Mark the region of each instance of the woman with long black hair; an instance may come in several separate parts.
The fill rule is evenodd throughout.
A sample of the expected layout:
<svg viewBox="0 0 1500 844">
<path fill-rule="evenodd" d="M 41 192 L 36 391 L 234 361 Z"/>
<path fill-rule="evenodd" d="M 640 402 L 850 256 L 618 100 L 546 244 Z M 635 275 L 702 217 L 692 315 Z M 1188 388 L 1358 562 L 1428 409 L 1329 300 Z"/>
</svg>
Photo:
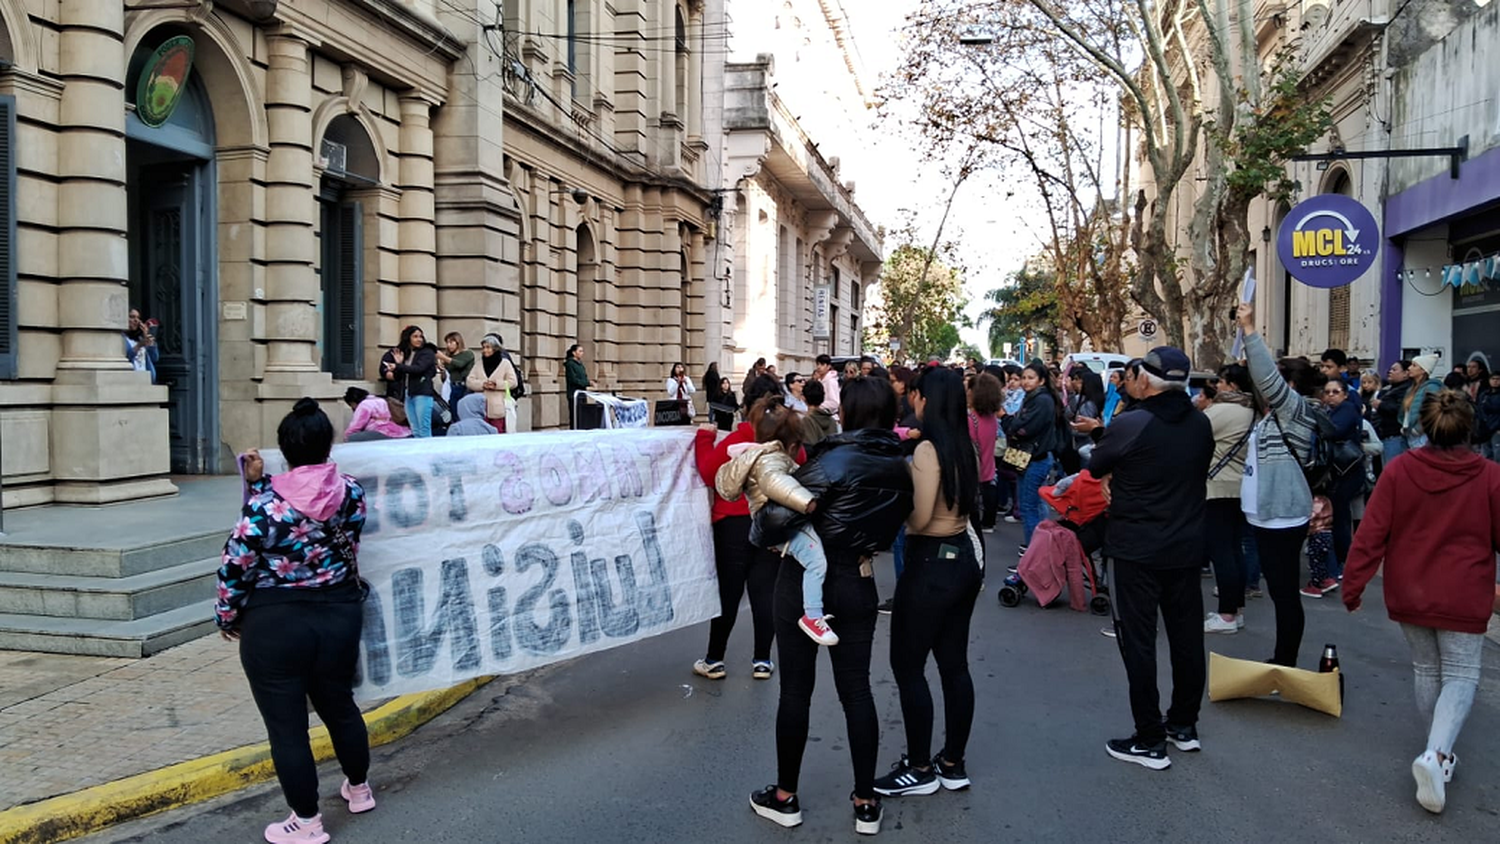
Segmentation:
<svg viewBox="0 0 1500 844">
<path fill-rule="evenodd" d="M 425 335 L 417 325 L 410 325 L 403 329 L 398 347 L 392 351 L 395 375 L 402 385 L 408 422 L 413 437 L 423 438 L 432 437 L 432 417 L 436 391 L 432 382 L 437 372 L 437 358 L 433 347 L 425 343 Z"/>
<path fill-rule="evenodd" d="M 875 780 L 875 791 L 888 796 L 934 793 L 941 786 L 955 791 L 969 786 L 963 758 L 974 716 L 974 690 L 967 659 L 970 621 L 982 580 L 982 565 L 969 534 L 970 516 L 978 505 L 979 465 L 969 428 L 965 387 L 961 374 L 940 367 L 923 373 L 912 388 L 912 406 L 922 424 L 923 437 L 912 460 L 913 506 L 907 521 L 905 572 L 897 583 L 891 619 L 890 661 L 899 692 L 906 734 L 907 751 L 886 775 Z M 924 670 L 929 653 L 935 659 L 943 687 L 946 731 L 944 748 L 936 756 L 931 753 L 934 707 Z"/>
<path fill-rule="evenodd" d="M 1006 431 L 1008 447 L 1021 450 L 1030 455 L 1030 460 L 1021 475 L 1018 485 L 1018 508 L 1023 522 L 1023 542 L 1018 549 L 1018 555 L 1024 555 L 1032 535 L 1041 520 L 1041 502 L 1039 491 L 1051 470 L 1053 462 L 1052 452 L 1060 445 L 1065 423 L 1062 400 L 1050 383 L 1051 373 L 1039 358 L 1026 365 L 1021 375 L 1021 387 L 1026 393 L 1019 413 L 1007 419 Z"/>
</svg>

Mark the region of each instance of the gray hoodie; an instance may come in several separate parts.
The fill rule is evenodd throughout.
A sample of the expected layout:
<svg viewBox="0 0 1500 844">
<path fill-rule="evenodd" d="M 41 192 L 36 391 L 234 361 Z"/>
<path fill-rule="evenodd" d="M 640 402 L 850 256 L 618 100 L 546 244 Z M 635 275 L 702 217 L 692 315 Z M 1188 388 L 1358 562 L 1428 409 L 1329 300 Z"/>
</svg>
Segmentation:
<svg viewBox="0 0 1500 844">
<path fill-rule="evenodd" d="M 1312 511 L 1312 495 L 1304 474 L 1301 461 L 1310 460 L 1316 422 L 1316 409 L 1310 400 L 1296 393 L 1282 377 L 1271 353 L 1258 333 L 1250 332 L 1245 343 L 1249 372 L 1258 392 L 1272 410 L 1256 424 L 1254 436 L 1257 464 L 1253 481 L 1256 485 L 1257 512 L 1246 514 L 1260 521 L 1295 519 L 1310 520 Z"/>
</svg>

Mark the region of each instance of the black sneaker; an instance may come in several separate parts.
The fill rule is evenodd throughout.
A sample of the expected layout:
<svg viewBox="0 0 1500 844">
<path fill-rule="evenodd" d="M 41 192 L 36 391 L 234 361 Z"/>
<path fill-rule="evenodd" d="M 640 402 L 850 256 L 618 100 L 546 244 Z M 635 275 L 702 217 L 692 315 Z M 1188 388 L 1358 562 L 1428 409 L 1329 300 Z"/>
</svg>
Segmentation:
<svg viewBox="0 0 1500 844">
<path fill-rule="evenodd" d="M 893 609 L 893 598 L 888 598 L 881 602 L 877 606 L 877 611 L 882 614 L 891 614 Z"/>
<path fill-rule="evenodd" d="M 777 785 L 772 784 L 759 791 L 753 792 L 750 796 L 750 804 L 753 811 L 760 816 L 784 827 L 795 827 L 803 822 L 796 794 L 784 801 L 777 799 Z"/>
<path fill-rule="evenodd" d="M 1028 545 L 1023 544 L 1018 546 L 1017 551 L 1017 557 L 1024 557 L 1028 549 Z"/>
<path fill-rule="evenodd" d="M 876 792 L 885 796 L 928 795 L 935 793 L 940 787 L 937 777 L 931 770 L 922 771 L 912 767 L 906 755 L 903 754 L 898 762 L 893 764 L 891 772 L 875 780 L 874 787 Z"/>
<path fill-rule="evenodd" d="M 971 785 L 962 761 L 952 762 L 944 758 L 942 751 L 932 761 L 932 767 L 942 787 L 954 791 L 965 789 Z"/>
<path fill-rule="evenodd" d="M 1136 736 L 1130 738 L 1109 740 L 1106 745 L 1107 752 L 1116 759 L 1141 765 L 1154 770 L 1164 770 L 1171 766 L 1167 753 L 1167 746 L 1165 740 L 1153 745 L 1143 745 Z"/>
<path fill-rule="evenodd" d="M 1167 738 L 1179 751 L 1201 751 L 1201 744 L 1195 726 L 1176 727 L 1169 724 L 1165 726 Z"/>
<path fill-rule="evenodd" d="M 874 835 L 879 834 L 883 811 L 878 797 L 873 803 L 865 804 L 854 803 L 855 832 L 859 834 Z M 850 798 L 852 802 L 855 798 L 855 794 L 851 793 Z"/>
</svg>

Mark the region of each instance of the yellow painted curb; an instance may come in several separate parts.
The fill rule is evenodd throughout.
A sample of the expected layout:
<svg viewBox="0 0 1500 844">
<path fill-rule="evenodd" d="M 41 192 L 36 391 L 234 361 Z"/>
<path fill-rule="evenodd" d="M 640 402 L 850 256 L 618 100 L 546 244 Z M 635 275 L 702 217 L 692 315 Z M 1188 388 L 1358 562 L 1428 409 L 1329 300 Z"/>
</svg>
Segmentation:
<svg viewBox="0 0 1500 844">
<path fill-rule="evenodd" d="M 268 743 L 257 744 L 215 754 L 0 812 L 0 844 L 40 844 L 76 838 L 118 823 L 208 799 L 272 778 L 274 774 Z M 400 739 L 448 709 L 493 678 L 484 676 L 444 690 L 402 696 L 364 714 L 372 748 Z M 321 762 L 334 756 L 326 728 L 320 725 L 309 732 L 314 757 Z"/>
</svg>

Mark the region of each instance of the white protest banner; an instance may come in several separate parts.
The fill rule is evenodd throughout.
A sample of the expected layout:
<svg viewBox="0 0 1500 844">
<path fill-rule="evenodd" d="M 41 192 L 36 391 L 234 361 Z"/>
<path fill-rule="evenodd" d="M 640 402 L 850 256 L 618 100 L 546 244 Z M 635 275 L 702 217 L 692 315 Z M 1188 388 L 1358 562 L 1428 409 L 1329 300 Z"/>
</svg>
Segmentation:
<svg viewBox="0 0 1500 844">
<path fill-rule="evenodd" d="M 342 472 L 358 478 L 367 496 L 367 519 L 359 546 L 359 572 L 372 588 L 365 604 L 358 699 L 374 699 L 451 686 L 472 677 L 513 673 L 628 643 L 710 619 L 720 612 L 707 493 L 694 463 L 692 428 L 562 432 L 351 443 L 335 446 L 332 457 Z M 268 474 L 286 470 L 279 451 L 262 451 Z"/>
</svg>

